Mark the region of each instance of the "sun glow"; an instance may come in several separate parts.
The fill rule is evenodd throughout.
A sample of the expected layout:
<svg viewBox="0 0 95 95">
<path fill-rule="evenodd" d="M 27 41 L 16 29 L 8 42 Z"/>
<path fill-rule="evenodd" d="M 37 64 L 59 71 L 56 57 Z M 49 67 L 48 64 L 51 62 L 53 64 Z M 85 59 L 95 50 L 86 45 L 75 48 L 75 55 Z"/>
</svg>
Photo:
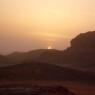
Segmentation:
<svg viewBox="0 0 95 95">
<path fill-rule="evenodd" d="M 48 49 L 52 49 L 52 46 L 48 46 Z"/>
</svg>

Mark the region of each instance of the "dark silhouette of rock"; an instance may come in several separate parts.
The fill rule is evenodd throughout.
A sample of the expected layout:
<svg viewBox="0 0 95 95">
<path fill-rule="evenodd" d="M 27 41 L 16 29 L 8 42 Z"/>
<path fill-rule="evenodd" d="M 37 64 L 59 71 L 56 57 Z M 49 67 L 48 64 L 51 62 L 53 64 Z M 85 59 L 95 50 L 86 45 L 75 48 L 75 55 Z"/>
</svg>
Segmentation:
<svg viewBox="0 0 95 95">
<path fill-rule="evenodd" d="M 11 54 L 7 55 L 7 57 L 11 59 L 14 65 L 15 64 L 19 64 L 25 62 L 33 62 L 31 61 L 39 62 L 43 62 L 47 63 L 56 64 L 61 62 L 59 59 L 59 58 L 62 53 L 61 51 L 53 49 L 50 50 L 46 49 L 37 49 L 39 50 L 28 51 L 30 52 L 25 52 L 19 53 L 21 52 L 15 52 Z"/>
<path fill-rule="evenodd" d="M 85 50 L 88 51 L 93 51 L 94 53 L 95 49 L 95 42 L 94 44 L 95 40 L 95 31 L 90 31 L 92 32 L 82 33 L 76 37 L 71 41 L 71 47 L 79 50 L 84 52 Z"/>
<path fill-rule="evenodd" d="M 90 31 L 92 32 L 83 33 L 74 38 L 71 42 L 71 47 L 70 47 L 66 50 L 65 50 L 63 55 L 63 59 L 65 63 L 70 64 L 68 65 L 76 68 L 78 67 L 83 69 L 94 70 L 95 68 L 95 31 Z"/>
<path fill-rule="evenodd" d="M 11 65 L 12 63 L 11 59 L 5 56 L 1 55 L 0 56 L 0 67 L 7 66 Z"/>
</svg>

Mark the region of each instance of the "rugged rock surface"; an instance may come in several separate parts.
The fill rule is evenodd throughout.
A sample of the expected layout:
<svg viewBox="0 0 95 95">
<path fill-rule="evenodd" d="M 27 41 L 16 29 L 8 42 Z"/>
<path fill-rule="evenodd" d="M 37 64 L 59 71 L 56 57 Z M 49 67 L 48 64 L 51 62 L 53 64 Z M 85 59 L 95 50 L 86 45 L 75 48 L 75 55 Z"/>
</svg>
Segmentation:
<svg viewBox="0 0 95 95">
<path fill-rule="evenodd" d="M 68 65 L 72 65 L 72 67 L 78 67 L 86 69 L 94 70 L 95 68 L 95 31 L 93 31 L 91 32 L 83 33 L 79 35 L 71 41 L 71 47 L 69 47 L 66 51 L 65 50 L 63 55 L 64 57 L 63 58 L 65 63 L 70 64 Z"/>
</svg>

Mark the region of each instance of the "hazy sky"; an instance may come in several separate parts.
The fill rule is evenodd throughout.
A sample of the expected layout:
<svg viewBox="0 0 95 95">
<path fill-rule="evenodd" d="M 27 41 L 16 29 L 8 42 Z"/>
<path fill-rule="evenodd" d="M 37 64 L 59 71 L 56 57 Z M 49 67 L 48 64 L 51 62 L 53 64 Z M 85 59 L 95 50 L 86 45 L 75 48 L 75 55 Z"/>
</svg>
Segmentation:
<svg viewBox="0 0 95 95">
<path fill-rule="evenodd" d="M 14 51 L 24 51 L 41 48 L 47 48 L 49 44 L 50 45 L 54 48 L 58 49 L 62 49 L 66 48 L 69 44 L 69 41 L 78 34 L 84 32 L 91 30 L 95 30 L 95 0 L 0 0 L 0 53 L 8 53 Z"/>
</svg>

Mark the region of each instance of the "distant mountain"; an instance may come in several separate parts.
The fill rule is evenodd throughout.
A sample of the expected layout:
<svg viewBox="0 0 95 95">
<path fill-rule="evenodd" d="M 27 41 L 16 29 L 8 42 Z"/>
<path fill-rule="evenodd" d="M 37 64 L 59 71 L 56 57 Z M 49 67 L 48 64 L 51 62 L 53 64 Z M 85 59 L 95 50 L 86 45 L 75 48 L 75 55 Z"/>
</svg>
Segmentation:
<svg viewBox="0 0 95 95">
<path fill-rule="evenodd" d="M 38 63 L 33 62 L 31 63 L 26 63 L 20 64 L 13 66 L 4 67 L 0 68 L 0 80 L 14 80 L 18 81 L 17 80 L 21 81 L 28 80 L 53 80 L 68 81 L 73 81 L 87 83 L 87 84 L 91 83 L 95 83 L 95 75 L 91 73 L 80 71 L 68 68 L 66 68 L 58 66 L 52 65 L 54 64 Z"/>
<path fill-rule="evenodd" d="M 24 62 L 35 62 L 33 61 L 38 62 L 43 62 L 52 64 L 56 64 L 61 63 L 61 60 L 59 60 L 62 54 L 62 52 L 58 50 L 53 49 L 47 50 L 49 49 L 37 49 L 39 50 L 35 50 L 27 52 L 14 52 L 8 55 L 4 56 L 2 56 L 2 61 L 0 61 L 0 66 L 4 66 L 2 65 L 6 66 L 10 65 L 11 63 L 11 65 L 20 64 Z"/>
<path fill-rule="evenodd" d="M 26 57 L 26 53 L 22 52 L 14 52 L 6 56 L 7 58 L 12 59 L 10 60 L 14 63 L 12 64 L 18 64 L 22 63 L 25 59 Z"/>
<path fill-rule="evenodd" d="M 50 49 L 50 50 L 46 49 L 45 50 L 37 50 L 37 51 L 34 51 L 34 54 L 38 56 L 35 56 L 35 58 L 31 57 L 34 56 L 33 53 L 31 52 L 31 55 L 28 54 L 29 56 L 26 58 L 26 60 L 25 60 L 26 62 L 32 62 L 32 61 L 35 61 L 35 62 L 50 63 L 50 64 L 59 64 L 61 62 L 61 60 L 59 60 L 62 54 L 62 52 L 58 50 L 55 50 L 55 49 Z M 31 56 L 31 55 L 33 55 Z M 39 53 L 40 52 L 40 53 Z"/>
<path fill-rule="evenodd" d="M 63 57 L 64 63 L 62 64 L 66 63 L 70 66 L 77 68 L 77 67 L 79 68 L 86 69 L 90 70 L 95 71 L 95 31 L 90 32 L 84 33 L 83 33 L 79 35 L 71 41 L 71 47 L 70 47 L 66 50 L 64 52 Z"/>
<path fill-rule="evenodd" d="M 7 56 L 0 55 L 0 67 L 5 66 L 11 65 L 13 63 L 10 58 L 6 57 Z"/>
<path fill-rule="evenodd" d="M 15 52 L 11 54 L 7 55 L 7 57 L 14 61 L 14 64 L 17 64 L 25 62 L 30 62 L 34 61 L 32 62 L 36 61 L 34 62 L 41 62 L 50 63 L 54 64 L 52 63 L 56 64 L 62 61 L 59 60 L 62 53 L 60 53 L 62 52 L 54 49 L 49 50 L 47 49 L 37 49 L 39 50 L 35 50 L 23 53 Z"/>
</svg>

